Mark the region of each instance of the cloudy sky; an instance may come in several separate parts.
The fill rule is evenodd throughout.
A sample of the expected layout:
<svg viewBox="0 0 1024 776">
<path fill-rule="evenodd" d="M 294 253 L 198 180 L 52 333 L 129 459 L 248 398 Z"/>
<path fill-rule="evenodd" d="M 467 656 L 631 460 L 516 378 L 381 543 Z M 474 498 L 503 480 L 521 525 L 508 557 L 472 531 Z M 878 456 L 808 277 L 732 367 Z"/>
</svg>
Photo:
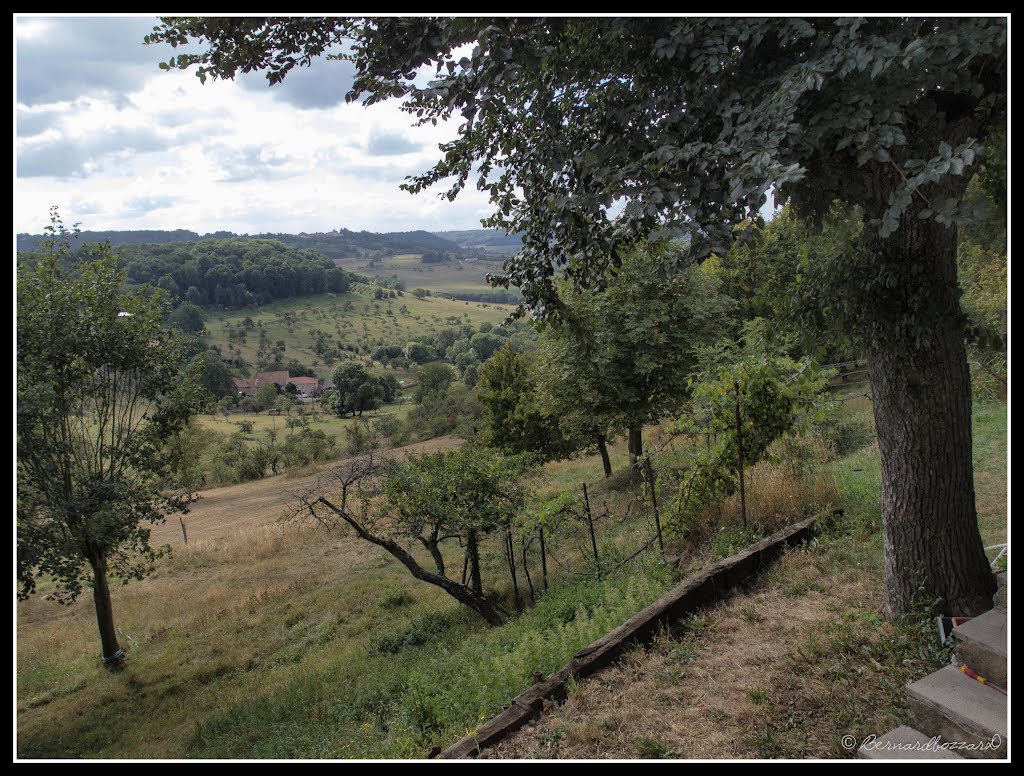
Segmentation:
<svg viewBox="0 0 1024 776">
<path fill-rule="evenodd" d="M 241 75 L 234 81 L 198 81 L 193 71 L 160 71 L 157 64 L 178 52 L 168 46 L 144 46 L 141 39 L 159 22 L 155 17 L 43 16 L 16 15 L 16 126 L 15 231 L 39 233 L 48 222 L 49 207 L 58 205 L 65 224 L 79 222 L 83 229 L 189 229 L 202 233 L 226 229 L 239 233 L 323 231 L 341 227 L 374 231 L 472 229 L 490 212 L 485 196 L 469 188 L 453 204 L 439 198 L 435 190 L 413 196 L 397 188 L 407 175 L 426 171 L 438 157 L 437 144 L 454 137 L 454 126 L 414 127 L 393 101 L 368 108 L 343 102 L 353 74 L 349 63 L 314 60 L 313 67 L 293 70 L 282 84 L 270 88 L 262 74 Z"/>
</svg>

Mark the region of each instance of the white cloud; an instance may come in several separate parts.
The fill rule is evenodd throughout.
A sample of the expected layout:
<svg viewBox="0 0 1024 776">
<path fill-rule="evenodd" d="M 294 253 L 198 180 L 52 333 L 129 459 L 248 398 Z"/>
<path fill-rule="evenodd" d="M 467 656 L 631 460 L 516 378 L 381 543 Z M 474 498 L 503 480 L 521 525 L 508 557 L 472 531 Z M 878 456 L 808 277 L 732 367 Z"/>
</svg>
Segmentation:
<svg viewBox="0 0 1024 776">
<path fill-rule="evenodd" d="M 193 72 L 161 72 L 155 65 L 168 53 L 139 45 L 141 36 L 156 20 L 135 18 L 104 26 L 92 19 L 66 19 L 39 21 L 50 33 L 31 38 L 32 48 L 18 50 L 18 177 L 15 183 L 16 231 L 41 232 L 51 205 L 59 205 L 66 222 L 81 221 L 83 229 L 190 229 L 201 233 L 226 229 L 240 233 L 317 231 L 341 227 L 377 231 L 467 229 L 490 213 L 485 196 L 469 187 L 454 204 L 437 198 L 435 191 L 413 196 L 397 188 L 406 176 L 424 172 L 440 157 L 436 144 L 453 139 L 456 124 L 420 127 L 392 101 L 366 108 L 336 99 L 343 73 L 334 62 L 317 61 L 297 73 L 295 92 L 286 92 L 295 70 L 280 87 L 264 88 L 256 82 L 198 81 Z M 21 69 L 41 60 L 79 56 L 80 73 L 72 67 L 48 68 L 52 83 L 22 78 Z M 70 46 L 85 41 L 79 50 L 60 50 L 58 40 Z"/>
</svg>

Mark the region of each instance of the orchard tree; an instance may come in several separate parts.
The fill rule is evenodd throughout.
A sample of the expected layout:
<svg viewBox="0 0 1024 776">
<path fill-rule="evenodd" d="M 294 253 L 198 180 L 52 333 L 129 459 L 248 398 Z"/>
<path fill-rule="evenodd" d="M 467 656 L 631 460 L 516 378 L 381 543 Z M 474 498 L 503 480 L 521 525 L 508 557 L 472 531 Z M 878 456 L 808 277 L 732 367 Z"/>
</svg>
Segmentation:
<svg viewBox="0 0 1024 776">
<path fill-rule="evenodd" d="M 604 292 L 562 286 L 560 300 L 564 312 L 559 320 L 549 322 L 543 337 L 548 343 L 547 377 L 550 391 L 579 390 L 564 397 L 564 401 L 575 401 L 594 420 L 593 432 L 600 451 L 602 430 L 609 424 L 627 429 L 630 466 L 635 466 L 643 454 L 642 427 L 677 409 L 685 399 L 686 380 L 696 366 L 697 348 L 714 343 L 717 331 L 729 323 L 731 303 L 719 292 L 716 278 L 697 266 L 667 277 L 663 265 L 674 255 L 671 245 L 652 245 L 633 249 L 610 278 Z M 564 360 L 558 365 L 551 356 Z"/>
<path fill-rule="evenodd" d="M 845 289 L 844 306 L 869 361 L 883 472 L 882 503 L 888 609 L 894 614 L 908 611 L 920 590 L 950 614 L 975 614 L 990 606 L 994 583 L 979 535 L 972 474 L 971 395 L 956 272 L 957 224 L 964 219 L 964 192 L 987 136 L 1006 123 L 1008 20 L 999 17 L 747 18 L 172 18 L 165 19 L 146 40 L 184 46 L 197 38 L 204 51 L 174 56 L 164 68 L 197 66 L 200 79 L 265 69 L 272 85 L 336 45 L 344 45 L 358 72 L 348 98 L 370 104 L 396 97 L 420 125 L 461 118 L 456 138 L 442 145 L 438 163 L 403 186 L 414 193 L 441 182 L 453 200 L 470 180 L 489 194 L 495 212 L 485 225 L 523 233 L 523 249 L 507 261 L 501 284 L 518 287 L 538 319 L 560 314 L 554 279 L 565 273 L 583 287 L 602 287 L 630 244 L 670 227 L 691 238 L 683 264 L 726 250 L 738 220 L 756 217 L 772 187 L 804 217 L 817 218 L 838 198 L 863 209 L 868 259 Z M 424 84 L 422 68 L 433 67 L 435 78 Z"/>
<path fill-rule="evenodd" d="M 256 405 L 260 411 L 274 408 L 276 406 L 279 393 L 277 385 L 271 382 L 267 382 L 260 385 L 256 390 L 255 399 Z"/>
<path fill-rule="evenodd" d="M 485 593 L 481 570 L 480 543 L 486 535 L 507 530 L 525 503 L 526 489 L 524 475 L 532 468 L 528 456 L 509 456 L 467 445 L 457 450 L 410 457 L 400 464 L 371 453 L 322 476 L 321 480 L 301 497 L 297 516 L 307 516 L 331 528 L 346 524 L 362 539 L 385 549 L 420 580 L 439 587 L 473 610 L 491 625 L 501 625 L 505 618 L 500 608 Z M 451 575 L 443 553 L 444 545 L 457 542 L 464 550 L 464 570 L 460 581 Z M 424 567 L 407 546 L 411 543 L 420 544 L 430 556 L 434 571 Z"/>
<path fill-rule="evenodd" d="M 161 553 L 149 546 L 149 524 L 162 522 L 167 512 L 186 512 L 186 499 L 162 493 L 158 485 L 169 476 L 164 445 L 183 431 L 205 396 L 192 372 L 183 372 L 185 357 L 181 338 L 163 327 L 164 297 L 145 288 L 128 291 L 109 244 L 97 246 L 95 260 L 82 260 L 64 269 L 69 239 L 55 211 L 43 249 L 17 267 L 17 495 L 16 508 L 19 599 L 34 593 L 40 578 L 50 578 L 56 586 L 50 594 L 63 603 L 74 602 L 86 584 L 92 587 L 104 663 L 113 669 L 124 657 L 116 636 L 109 584 L 111 578 L 125 582 L 145 576 Z"/>
<path fill-rule="evenodd" d="M 704 469 L 700 476 L 738 487 L 743 527 L 747 527 L 747 509 L 745 493 L 745 468 L 762 461 L 772 443 L 799 428 L 801 423 L 823 411 L 822 397 L 827 377 L 809 356 L 797 361 L 786 355 L 786 348 L 772 333 L 765 319 L 756 318 L 744 324 L 741 342 L 725 339 L 701 352 L 702 367 L 692 385 L 692 398 L 685 413 L 674 429 L 707 439 L 707 446 L 693 445 L 696 451 L 694 467 Z"/>
<path fill-rule="evenodd" d="M 385 399 L 385 386 L 362 365 L 348 360 L 337 367 L 332 376 L 334 387 L 331 399 L 332 407 L 340 418 L 348 414 L 360 415 L 365 411 L 379 408 Z"/>
</svg>

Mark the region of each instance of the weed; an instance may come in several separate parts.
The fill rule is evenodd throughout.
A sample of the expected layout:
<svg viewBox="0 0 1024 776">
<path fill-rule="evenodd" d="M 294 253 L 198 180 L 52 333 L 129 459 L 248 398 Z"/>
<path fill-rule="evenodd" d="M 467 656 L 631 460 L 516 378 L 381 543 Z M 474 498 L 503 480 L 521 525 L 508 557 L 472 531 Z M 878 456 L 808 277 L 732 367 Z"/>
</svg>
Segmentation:
<svg viewBox="0 0 1024 776">
<path fill-rule="evenodd" d="M 659 738 L 648 737 L 639 740 L 636 744 L 635 748 L 637 756 L 642 759 L 668 759 L 674 756 L 674 752 L 665 741 Z"/>
</svg>

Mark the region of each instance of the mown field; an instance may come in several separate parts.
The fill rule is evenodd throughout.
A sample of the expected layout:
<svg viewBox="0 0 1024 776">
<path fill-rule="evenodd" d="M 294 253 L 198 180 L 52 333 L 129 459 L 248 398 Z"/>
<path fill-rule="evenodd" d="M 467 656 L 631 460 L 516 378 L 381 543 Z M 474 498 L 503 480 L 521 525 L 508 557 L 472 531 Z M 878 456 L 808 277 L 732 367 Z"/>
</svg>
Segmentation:
<svg viewBox="0 0 1024 776">
<path fill-rule="evenodd" d="M 387 278 L 395 277 L 405 283 L 408 291 L 418 287 L 437 293 L 457 294 L 463 292 L 478 293 L 496 290 L 486 280 L 487 272 L 501 272 L 501 260 L 487 261 L 482 260 L 468 261 L 449 261 L 434 263 L 423 263 L 419 254 L 402 254 L 377 260 L 371 265 L 363 258 L 337 259 L 336 264 L 347 270 L 371 277 L 380 276 Z"/>
<path fill-rule="evenodd" d="M 295 512 L 296 496 L 338 463 L 207 492 L 186 519 L 191 539 L 185 547 L 177 520 L 157 529 L 153 538 L 176 546 L 150 579 L 113 589 L 115 616 L 129 660 L 123 672 L 110 675 L 101 668 L 91 601 L 64 608 L 38 597 L 17 607 L 17 752 L 20 757 L 233 758 L 421 757 L 467 733 L 529 684 L 533 672 L 557 670 L 578 649 L 622 622 L 680 578 L 652 552 L 598 580 L 586 570 L 586 543 L 566 540 L 551 567 L 551 591 L 542 596 L 533 557 L 537 603 L 502 627 L 491 629 L 437 588 L 417 582 L 390 556 L 343 531 L 331 532 L 284 518 Z M 851 719 L 872 732 L 891 717 L 906 673 L 923 665 L 912 631 L 889 631 L 877 614 L 881 565 L 878 449 L 868 441 L 846 456 L 816 468 L 808 487 L 799 487 L 792 465 L 759 465 L 751 472 L 750 499 L 766 530 L 801 508 L 801 499 L 840 499 L 848 515 L 808 549 L 783 563 L 725 619 L 695 619 L 601 678 L 575 687 L 559 731 L 542 727 L 508 754 L 518 756 L 729 756 L 721 750 L 685 748 L 684 731 L 717 728 L 740 733 L 741 756 L 835 756 L 828 738 Z M 603 552 L 617 541 L 630 548 L 651 532 L 641 490 L 620 476 L 603 482 L 598 458 L 549 464 L 535 486 L 540 500 L 590 481 L 595 512 L 609 511 L 597 535 Z M 1006 539 L 1006 405 L 980 405 L 974 414 L 981 526 L 987 543 Z M 670 549 L 691 569 L 745 541 L 732 502 L 702 516 L 715 528 L 700 547 L 670 541 Z M 509 578 L 496 541 L 485 549 L 484 583 L 509 601 Z M 864 419 L 869 407 L 851 401 L 844 411 Z M 659 671 L 627 690 L 646 664 Z M 622 442 L 612 447 L 617 472 L 626 453 Z M 585 698 L 604 687 L 620 695 Z M 801 655 L 822 656 L 803 665 Z"/>
</svg>

